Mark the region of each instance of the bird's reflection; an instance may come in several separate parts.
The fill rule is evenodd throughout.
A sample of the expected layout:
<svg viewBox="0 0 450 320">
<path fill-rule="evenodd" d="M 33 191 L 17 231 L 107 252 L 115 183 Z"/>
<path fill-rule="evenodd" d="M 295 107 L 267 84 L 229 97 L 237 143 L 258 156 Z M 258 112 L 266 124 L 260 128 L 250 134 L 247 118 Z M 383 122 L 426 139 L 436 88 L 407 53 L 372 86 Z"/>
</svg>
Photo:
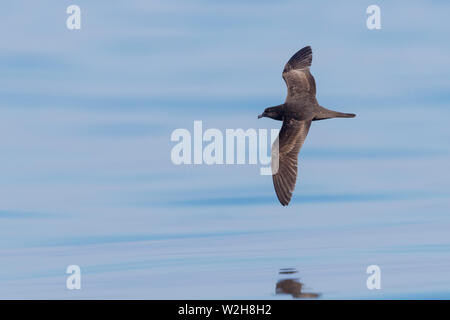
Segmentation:
<svg viewBox="0 0 450 320">
<path fill-rule="evenodd" d="M 303 283 L 299 282 L 298 278 L 287 278 L 285 279 L 281 279 L 277 282 L 276 287 L 276 294 L 290 294 L 294 298 L 318 298 L 321 294 L 309 292 L 302 292 L 303 287 Z M 285 275 L 288 274 L 293 274 L 297 273 L 297 270 L 292 268 L 284 268 L 279 270 L 279 274 Z"/>
</svg>

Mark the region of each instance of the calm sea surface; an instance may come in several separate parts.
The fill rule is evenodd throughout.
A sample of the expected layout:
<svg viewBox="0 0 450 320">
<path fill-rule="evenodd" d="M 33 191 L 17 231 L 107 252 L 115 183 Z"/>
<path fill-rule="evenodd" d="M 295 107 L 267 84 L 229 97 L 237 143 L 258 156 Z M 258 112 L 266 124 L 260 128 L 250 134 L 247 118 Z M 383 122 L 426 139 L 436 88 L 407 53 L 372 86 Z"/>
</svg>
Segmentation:
<svg viewBox="0 0 450 320">
<path fill-rule="evenodd" d="M 281 299 L 304 298 L 337 299 L 371 299 L 450 298 L 450 136 L 449 81 L 450 45 L 438 37 L 450 30 L 442 15 L 450 6 L 442 4 L 409 4 L 410 16 L 422 13 L 414 25 L 408 24 L 402 6 L 382 1 L 383 29 L 371 32 L 365 28 L 365 6 L 356 2 L 325 9 L 317 5 L 307 7 L 291 2 L 275 5 L 268 2 L 255 9 L 251 3 L 217 4 L 131 1 L 129 5 L 105 6 L 106 2 L 82 4 L 82 30 L 70 31 L 65 28 L 65 9 L 71 2 L 49 1 L 20 7 L 19 1 L 7 1 L 0 6 L 2 38 L 0 64 L 0 298 L 83 299 Z M 299 178 L 291 205 L 282 208 L 277 201 L 270 176 L 260 176 L 259 165 L 174 165 L 170 160 L 172 130 L 183 127 L 193 132 L 193 120 L 202 120 L 204 129 L 213 128 L 280 128 L 280 122 L 256 118 L 265 107 L 282 103 L 286 92 L 281 76 L 282 66 L 292 53 L 309 43 L 315 52 L 312 70 L 317 82 L 319 103 L 329 108 L 358 114 L 355 119 L 338 119 L 314 122 L 300 154 Z M 66 267 L 79 264 L 82 275 L 82 290 L 66 290 Z M 381 290 L 367 290 L 367 266 L 378 265 L 381 269 Z M 300 11 L 304 19 L 294 19 Z"/>
</svg>

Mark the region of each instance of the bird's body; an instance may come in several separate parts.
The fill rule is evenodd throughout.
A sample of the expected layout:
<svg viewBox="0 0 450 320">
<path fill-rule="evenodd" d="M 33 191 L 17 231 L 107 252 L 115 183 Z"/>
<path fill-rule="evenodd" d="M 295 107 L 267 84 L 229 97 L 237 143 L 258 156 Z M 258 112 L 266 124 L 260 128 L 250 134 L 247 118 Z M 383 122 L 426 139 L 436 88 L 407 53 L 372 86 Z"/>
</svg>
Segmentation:
<svg viewBox="0 0 450 320">
<path fill-rule="evenodd" d="M 257 118 L 268 117 L 277 120 L 284 121 L 278 137 L 272 147 L 272 173 L 275 190 L 280 203 L 284 206 L 290 202 L 296 182 L 297 174 L 297 163 L 298 154 L 305 140 L 312 122 L 313 121 L 340 117 L 347 118 L 354 117 L 354 114 L 344 113 L 329 110 L 319 105 L 316 96 L 316 86 L 315 81 L 309 70 L 312 60 L 312 52 L 309 46 L 302 49 L 292 56 L 286 64 L 282 74 L 287 86 L 288 92 L 285 103 L 278 106 L 266 108 L 264 112 Z"/>
</svg>

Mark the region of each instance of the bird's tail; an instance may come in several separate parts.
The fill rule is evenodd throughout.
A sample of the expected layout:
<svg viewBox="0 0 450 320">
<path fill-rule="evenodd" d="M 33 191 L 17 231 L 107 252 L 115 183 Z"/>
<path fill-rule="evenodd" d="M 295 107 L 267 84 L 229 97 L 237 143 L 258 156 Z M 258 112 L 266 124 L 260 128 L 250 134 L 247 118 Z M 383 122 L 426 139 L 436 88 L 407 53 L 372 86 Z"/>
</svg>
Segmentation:
<svg viewBox="0 0 450 320">
<path fill-rule="evenodd" d="M 331 110 L 327 109 L 323 107 L 319 106 L 319 109 L 315 116 L 313 120 L 321 120 L 333 118 L 352 118 L 356 116 L 355 114 L 351 113 L 344 113 Z"/>
<path fill-rule="evenodd" d="M 335 117 L 346 118 L 352 118 L 356 116 L 356 114 L 350 113 L 344 113 L 338 112 L 334 112 L 335 116 Z"/>
</svg>

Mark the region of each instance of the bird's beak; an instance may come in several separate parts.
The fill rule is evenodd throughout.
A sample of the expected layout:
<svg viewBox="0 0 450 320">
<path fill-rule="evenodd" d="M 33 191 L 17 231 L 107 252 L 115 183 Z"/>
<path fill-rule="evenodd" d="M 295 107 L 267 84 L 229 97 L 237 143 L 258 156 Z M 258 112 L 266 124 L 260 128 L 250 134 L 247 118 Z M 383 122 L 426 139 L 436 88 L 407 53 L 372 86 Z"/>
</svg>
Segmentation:
<svg viewBox="0 0 450 320">
<path fill-rule="evenodd" d="M 264 112 L 263 114 L 258 115 L 258 119 L 262 118 L 264 116 Z"/>
</svg>

